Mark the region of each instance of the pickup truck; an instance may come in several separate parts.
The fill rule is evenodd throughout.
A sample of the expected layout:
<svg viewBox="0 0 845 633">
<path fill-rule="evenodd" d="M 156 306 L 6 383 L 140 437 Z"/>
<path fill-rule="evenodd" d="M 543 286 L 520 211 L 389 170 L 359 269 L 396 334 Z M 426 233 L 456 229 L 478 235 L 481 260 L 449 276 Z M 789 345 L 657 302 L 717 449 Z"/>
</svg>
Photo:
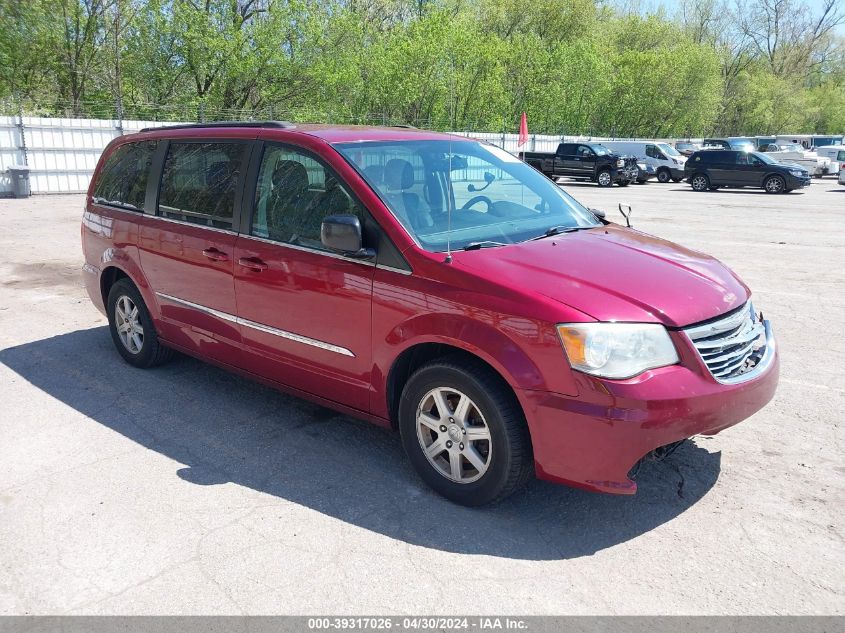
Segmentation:
<svg viewBox="0 0 845 633">
<path fill-rule="evenodd" d="M 595 182 L 601 187 L 608 187 L 615 183 L 623 187 L 636 181 L 639 173 L 636 157 L 624 156 L 612 152 L 601 144 L 584 142 L 585 143 L 560 143 L 555 153 L 541 152 L 526 152 L 522 155 L 524 161 L 551 179 L 562 177 L 582 178 Z"/>
</svg>

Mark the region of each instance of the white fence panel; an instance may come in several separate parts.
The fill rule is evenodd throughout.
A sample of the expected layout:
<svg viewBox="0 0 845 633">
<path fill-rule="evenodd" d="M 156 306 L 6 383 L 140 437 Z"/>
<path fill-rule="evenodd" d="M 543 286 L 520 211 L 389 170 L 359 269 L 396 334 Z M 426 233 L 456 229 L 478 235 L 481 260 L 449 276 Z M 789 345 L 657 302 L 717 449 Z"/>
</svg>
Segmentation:
<svg viewBox="0 0 845 633">
<path fill-rule="evenodd" d="M 92 174 L 102 151 L 111 140 L 122 134 L 137 132 L 143 128 L 171 125 L 179 122 L 165 122 L 130 120 L 123 121 L 87 119 L 25 117 L 0 116 L 0 196 L 11 194 L 11 183 L 7 171 L 10 166 L 27 164 L 30 169 L 31 193 L 69 193 L 86 191 Z M 494 144 L 514 154 L 523 151 L 554 152 L 561 141 L 594 141 L 611 140 L 603 137 L 583 137 L 530 134 L 527 143 L 518 148 L 518 134 L 507 134 L 492 132 L 456 132 L 457 135 L 478 139 Z"/>
<path fill-rule="evenodd" d="M 0 117 L 0 196 L 11 194 L 11 182 L 7 171 L 10 166 L 26 164 L 30 170 L 30 185 L 32 193 L 72 193 L 85 192 L 102 151 L 109 142 L 122 134 L 136 132 L 144 128 L 173 124 L 173 122 L 127 121 L 61 118 L 19 117 Z"/>
</svg>

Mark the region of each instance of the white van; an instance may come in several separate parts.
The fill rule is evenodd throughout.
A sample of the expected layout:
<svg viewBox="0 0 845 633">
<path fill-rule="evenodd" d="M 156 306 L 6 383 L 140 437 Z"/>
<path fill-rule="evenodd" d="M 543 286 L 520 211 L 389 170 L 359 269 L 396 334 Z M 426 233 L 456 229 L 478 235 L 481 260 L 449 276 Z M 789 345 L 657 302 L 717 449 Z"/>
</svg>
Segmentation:
<svg viewBox="0 0 845 633">
<path fill-rule="evenodd" d="M 667 143 L 655 141 L 601 141 L 602 145 L 617 153 L 634 156 L 641 162 L 654 168 L 659 182 L 665 183 L 670 181 L 679 182 L 684 178 L 684 165 L 687 158 Z"/>
<path fill-rule="evenodd" d="M 829 173 L 836 174 L 840 172 L 845 164 L 845 145 L 831 145 L 829 146 L 823 146 L 815 148 L 816 153 L 821 157 L 825 157 L 830 159 L 830 164 Z"/>
</svg>

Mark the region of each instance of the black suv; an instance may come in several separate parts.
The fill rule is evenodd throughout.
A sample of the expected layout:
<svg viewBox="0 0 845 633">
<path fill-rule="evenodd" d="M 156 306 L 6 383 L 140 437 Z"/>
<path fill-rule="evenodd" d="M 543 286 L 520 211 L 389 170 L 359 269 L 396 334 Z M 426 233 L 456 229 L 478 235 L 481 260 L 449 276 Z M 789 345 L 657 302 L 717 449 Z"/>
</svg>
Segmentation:
<svg viewBox="0 0 845 633">
<path fill-rule="evenodd" d="M 703 150 L 692 153 L 684 166 L 685 178 L 695 191 L 715 190 L 721 187 L 755 187 L 762 188 L 769 193 L 783 193 L 811 185 L 810 175 L 803 167 L 794 164 L 780 163 L 763 153 L 728 150 Z"/>
</svg>

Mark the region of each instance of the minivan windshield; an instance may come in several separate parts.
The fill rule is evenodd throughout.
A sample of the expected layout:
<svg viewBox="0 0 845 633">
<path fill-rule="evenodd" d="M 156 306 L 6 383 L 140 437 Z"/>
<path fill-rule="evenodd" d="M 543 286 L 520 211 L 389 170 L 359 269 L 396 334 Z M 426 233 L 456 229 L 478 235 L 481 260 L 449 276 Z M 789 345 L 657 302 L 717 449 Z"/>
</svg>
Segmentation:
<svg viewBox="0 0 845 633">
<path fill-rule="evenodd" d="M 596 216 L 535 169 L 502 149 L 475 141 L 449 140 L 402 140 L 341 143 L 334 146 L 358 171 L 414 239 L 425 249 L 434 252 L 491 246 L 497 246 L 525 241 L 543 235 L 551 229 L 563 232 L 600 226 Z"/>
<path fill-rule="evenodd" d="M 657 147 L 667 155 L 669 156 L 676 157 L 681 156 L 680 152 L 678 152 L 675 148 L 670 145 L 666 143 L 656 143 Z"/>
</svg>

